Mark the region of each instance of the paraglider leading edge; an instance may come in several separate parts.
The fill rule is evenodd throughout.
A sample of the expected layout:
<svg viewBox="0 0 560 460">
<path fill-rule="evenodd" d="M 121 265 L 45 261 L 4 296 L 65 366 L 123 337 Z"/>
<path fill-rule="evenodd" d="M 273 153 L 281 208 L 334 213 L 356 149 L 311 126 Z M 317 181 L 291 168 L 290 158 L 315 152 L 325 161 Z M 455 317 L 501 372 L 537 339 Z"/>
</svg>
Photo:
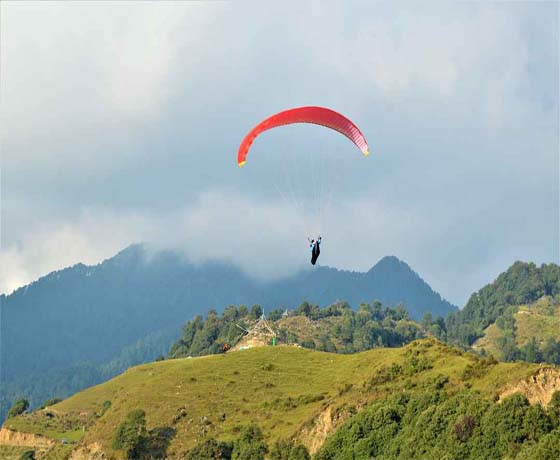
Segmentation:
<svg viewBox="0 0 560 460">
<path fill-rule="evenodd" d="M 359 129 L 352 121 L 341 114 L 330 109 L 322 107 L 309 106 L 286 110 L 275 114 L 265 119 L 251 129 L 240 144 L 238 152 L 238 166 L 241 167 L 245 165 L 247 155 L 254 140 L 263 132 L 280 126 L 297 123 L 308 123 L 323 126 L 334 130 L 344 135 L 360 149 L 364 156 L 370 155 L 369 147 L 365 138 Z"/>
</svg>

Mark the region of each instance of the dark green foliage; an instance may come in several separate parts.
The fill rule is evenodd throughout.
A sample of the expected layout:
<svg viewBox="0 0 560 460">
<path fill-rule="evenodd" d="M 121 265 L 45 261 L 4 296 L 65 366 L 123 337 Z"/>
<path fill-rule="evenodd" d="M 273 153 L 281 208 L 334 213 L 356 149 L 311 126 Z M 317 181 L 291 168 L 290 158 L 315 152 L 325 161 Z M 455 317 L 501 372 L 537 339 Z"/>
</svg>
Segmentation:
<svg viewBox="0 0 560 460">
<path fill-rule="evenodd" d="M 556 460 L 560 459 L 560 429 L 557 429 L 547 434 L 537 443 L 527 443 L 516 458 L 516 460 Z"/>
<path fill-rule="evenodd" d="M 138 458 L 144 449 L 147 441 L 147 436 L 145 414 L 143 410 L 137 409 L 129 413 L 126 419 L 117 429 L 114 436 L 112 445 L 115 450 L 125 450 L 128 459 L 133 459 Z"/>
<path fill-rule="evenodd" d="M 515 339 L 515 331 L 506 331 L 505 335 L 497 340 L 497 345 L 501 355 L 500 359 L 507 362 L 520 361 L 539 363 L 543 362 L 560 365 L 560 342 L 550 338 L 547 341 L 542 347 L 538 345 L 536 338 L 533 337 L 530 341 L 521 347 L 516 346 Z"/>
<path fill-rule="evenodd" d="M 275 321 L 279 320 L 282 316 L 284 314 L 285 310 L 281 309 L 277 309 L 270 311 L 267 315 L 268 319 L 271 321 Z"/>
<path fill-rule="evenodd" d="M 172 358 L 188 356 L 198 356 L 221 353 L 223 344 L 232 345 L 240 336 L 240 330 L 235 323 L 241 324 L 245 327 L 249 327 L 250 322 L 255 320 L 253 314 L 249 313 L 246 307 L 242 306 L 238 308 L 234 306 L 229 306 L 224 311 L 220 318 L 217 314 L 215 310 L 210 310 L 205 320 L 201 315 L 197 315 L 194 319 L 186 323 L 183 327 L 181 338 L 172 346 L 169 355 Z"/>
<path fill-rule="evenodd" d="M 212 438 L 207 438 L 189 451 L 186 456 L 186 460 L 230 460 L 232 457 L 232 453 L 233 447 L 232 443 L 219 442 Z"/>
<path fill-rule="evenodd" d="M 317 456 L 318 460 L 337 459 L 361 459 L 374 458 L 383 454 L 385 447 L 398 432 L 404 408 L 380 404 L 376 404 L 366 410 L 362 411 L 345 423 L 341 429 L 337 430 L 333 436 L 329 437 L 326 443 Z"/>
<path fill-rule="evenodd" d="M 19 460 L 36 460 L 35 453 L 35 451 L 31 450 L 30 450 L 22 453 Z"/>
<path fill-rule="evenodd" d="M 533 263 L 515 262 L 509 269 L 498 277 L 495 282 L 486 286 L 471 296 L 466 306 L 461 310 L 448 316 L 446 320 L 447 337 L 450 342 L 466 346 L 471 345 L 477 338 L 482 336 L 484 329 L 493 322 L 499 320 L 498 326 L 505 330 L 512 329 L 511 315 L 514 310 L 510 307 L 534 302 L 545 295 L 556 297 L 560 294 L 560 267 L 555 264 L 544 264 L 538 267 Z M 512 351 L 507 350 L 508 358 L 513 358 Z"/>
<path fill-rule="evenodd" d="M 106 414 L 104 413 L 110 408 L 112 404 L 111 401 L 107 400 L 103 402 L 103 404 L 100 415 Z"/>
<path fill-rule="evenodd" d="M 306 447 L 302 445 L 295 445 L 293 441 L 277 441 L 271 451 L 269 456 L 270 460 L 310 460 L 310 455 Z"/>
<path fill-rule="evenodd" d="M 242 429 L 241 433 L 238 439 L 234 441 L 231 459 L 234 460 L 264 460 L 264 457 L 268 450 L 266 443 L 264 442 L 262 433 L 260 429 L 257 425 L 249 425 Z"/>
<path fill-rule="evenodd" d="M 434 320 L 431 313 L 427 311 L 424 315 L 422 319 L 422 325 L 427 332 L 443 342 L 447 339 L 447 335 L 445 321 L 441 316 L 437 316 Z"/>
<path fill-rule="evenodd" d="M 406 358 L 404 370 L 405 374 L 410 376 L 430 369 L 434 366 L 425 355 L 421 349 L 414 348 L 408 350 L 405 354 Z"/>
<path fill-rule="evenodd" d="M 424 392 L 400 394 L 383 401 L 375 402 L 344 423 L 334 434 L 329 437 L 317 455 L 317 460 L 370 458 L 400 460 L 419 458 L 433 460 L 446 458 L 459 460 L 499 459 L 508 458 L 550 460 L 558 458 L 560 422 L 555 418 L 553 406 L 546 410 L 539 405 L 531 406 L 523 396 L 516 394 L 499 403 L 492 402 L 471 391 L 463 391 L 453 395 L 434 390 Z"/>
<path fill-rule="evenodd" d="M 460 442 L 464 442 L 468 441 L 471 437 L 473 433 L 476 426 L 476 420 L 473 416 L 469 415 L 465 415 L 454 425 L 453 430 L 456 437 Z"/>
<path fill-rule="evenodd" d="M 550 338 L 541 348 L 534 337 L 528 343 L 521 347 L 517 347 L 513 337 L 509 336 L 498 341 L 498 346 L 500 347 L 502 355 L 501 358 L 505 361 L 514 361 L 519 360 L 536 363 L 544 362 L 554 364 L 560 364 L 560 342 Z"/>
<path fill-rule="evenodd" d="M 62 401 L 62 399 L 58 398 L 53 398 L 45 401 L 38 409 L 43 409 L 50 406 L 54 405 Z"/>
<path fill-rule="evenodd" d="M 172 440 L 175 436 L 177 432 L 174 428 L 166 427 L 155 427 L 148 431 L 143 437 L 139 445 L 139 451 L 141 448 L 141 454 L 138 459 L 133 460 L 145 460 L 162 459 L 167 458 L 167 450 Z"/>
<path fill-rule="evenodd" d="M 549 404 L 548 409 L 549 416 L 555 425 L 560 425 L 560 391 L 555 391 L 552 396 L 551 400 Z"/>
<path fill-rule="evenodd" d="M 337 321 L 333 323 L 323 322 L 328 329 L 326 334 L 321 332 L 317 336 L 300 338 L 296 332 L 282 327 L 278 327 L 278 343 L 298 343 L 303 347 L 331 352 L 350 353 L 362 351 L 381 346 L 396 347 L 425 336 L 421 327 L 416 323 L 408 319 L 408 313 L 401 304 L 396 308 L 384 307 L 377 300 L 372 304 L 361 303 L 356 312 L 345 302 L 337 302 L 325 308 L 321 308 L 304 301 L 295 312 L 296 315 L 304 316 L 314 321 L 320 321 L 337 316 Z M 212 309 L 205 318 L 199 315 L 184 325 L 181 338 L 171 348 L 169 356 L 173 358 L 189 356 L 198 356 L 222 352 L 223 344 L 233 345 L 241 336 L 241 332 L 236 323 L 247 329 L 256 321 L 255 315 L 260 315 L 262 310 L 257 304 L 250 311 L 244 306 L 228 306 L 220 317 Z M 278 320 L 282 318 L 282 310 L 277 310 L 273 316 Z M 268 320 L 272 323 L 272 317 Z"/>
<path fill-rule="evenodd" d="M 393 381 L 403 374 L 403 367 L 395 363 L 390 366 L 385 366 L 381 367 L 373 377 L 371 377 L 367 385 L 367 390 L 370 390 L 375 387 L 375 386 Z"/>
<path fill-rule="evenodd" d="M 467 365 L 465 369 L 462 374 L 462 380 L 468 380 L 472 378 L 477 378 L 481 377 L 488 372 L 490 368 L 498 363 L 494 357 L 490 356 L 491 357 L 476 358 L 475 362 L 471 364 Z"/>
<path fill-rule="evenodd" d="M 259 305 L 253 305 L 251 309 L 251 317 L 254 319 L 258 319 L 262 316 L 263 312 L 263 310 L 261 306 Z"/>
<path fill-rule="evenodd" d="M 440 390 L 444 388 L 445 386 L 449 381 L 449 377 L 445 375 L 441 374 L 439 374 L 430 382 L 434 389 L 436 390 Z"/>
<path fill-rule="evenodd" d="M 20 399 L 16 401 L 8 412 L 7 416 L 8 418 L 17 416 L 24 413 L 29 407 L 29 403 L 27 399 Z"/>
<path fill-rule="evenodd" d="M 547 363 L 560 364 L 560 341 L 556 341 L 553 339 L 548 339 L 541 351 L 542 355 L 542 360 Z"/>
</svg>

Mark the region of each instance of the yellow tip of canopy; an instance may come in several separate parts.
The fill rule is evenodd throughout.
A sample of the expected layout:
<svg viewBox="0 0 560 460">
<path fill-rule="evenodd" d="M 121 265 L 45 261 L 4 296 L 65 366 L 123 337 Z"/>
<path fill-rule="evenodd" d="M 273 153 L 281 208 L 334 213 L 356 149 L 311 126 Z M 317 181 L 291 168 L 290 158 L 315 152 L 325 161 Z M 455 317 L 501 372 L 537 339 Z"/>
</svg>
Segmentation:
<svg viewBox="0 0 560 460">
<path fill-rule="evenodd" d="M 363 152 L 364 156 L 368 156 L 370 153 L 369 149 L 367 149 Z"/>
<path fill-rule="evenodd" d="M 239 167 L 243 167 L 245 165 L 246 161 L 241 161 L 243 162 L 239 162 L 238 165 Z"/>
</svg>

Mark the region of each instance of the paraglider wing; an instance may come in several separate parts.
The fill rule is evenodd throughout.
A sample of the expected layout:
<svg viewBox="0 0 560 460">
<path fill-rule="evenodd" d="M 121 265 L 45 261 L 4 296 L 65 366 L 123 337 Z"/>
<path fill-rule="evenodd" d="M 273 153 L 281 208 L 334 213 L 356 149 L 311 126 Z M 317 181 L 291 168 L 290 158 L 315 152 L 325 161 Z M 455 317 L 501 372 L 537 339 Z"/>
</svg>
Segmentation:
<svg viewBox="0 0 560 460">
<path fill-rule="evenodd" d="M 238 166 L 244 166 L 250 148 L 256 137 L 266 130 L 285 125 L 297 123 L 309 123 L 324 126 L 339 132 L 352 141 L 362 152 L 366 157 L 369 153 L 369 148 L 365 138 L 357 126 L 350 120 L 344 116 L 328 108 L 310 106 L 291 109 L 280 112 L 267 118 L 254 127 L 244 138 L 238 150 Z"/>
</svg>

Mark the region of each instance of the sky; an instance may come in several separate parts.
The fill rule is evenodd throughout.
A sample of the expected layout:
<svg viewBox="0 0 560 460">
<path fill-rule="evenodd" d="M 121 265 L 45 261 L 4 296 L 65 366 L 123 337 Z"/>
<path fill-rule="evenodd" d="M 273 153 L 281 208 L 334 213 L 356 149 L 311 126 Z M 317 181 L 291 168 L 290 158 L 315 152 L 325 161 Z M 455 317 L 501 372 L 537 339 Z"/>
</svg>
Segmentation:
<svg viewBox="0 0 560 460">
<path fill-rule="evenodd" d="M 50 272 L 79 262 L 95 264 L 133 243 L 146 242 L 153 248 L 178 250 L 195 263 L 218 258 L 235 264 L 253 276 L 266 279 L 286 276 L 310 264 L 306 237 L 323 234 L 321 264 L 365 272 L 383 256 L 394 255 L 409 263 L 438 293 L 459 306 L 517 259 L 539 263 L 559 262 L 559 4 L 555 2 L 311 2 L 11 2 L 0 4 L 0 123 L 1 135 L 0 292 L 7 293 Z M 307 105 L 329 106 L 354 120 L 367 138 L 373 154 L 364 159 L 348 140 L 329 129 L 308 125 L 282 127 L 264 134 L 254 143 L 245 168 L 236 167 L 237 148 L 246 132 L 263 118 L 284 109 Z"/>
</svg>

